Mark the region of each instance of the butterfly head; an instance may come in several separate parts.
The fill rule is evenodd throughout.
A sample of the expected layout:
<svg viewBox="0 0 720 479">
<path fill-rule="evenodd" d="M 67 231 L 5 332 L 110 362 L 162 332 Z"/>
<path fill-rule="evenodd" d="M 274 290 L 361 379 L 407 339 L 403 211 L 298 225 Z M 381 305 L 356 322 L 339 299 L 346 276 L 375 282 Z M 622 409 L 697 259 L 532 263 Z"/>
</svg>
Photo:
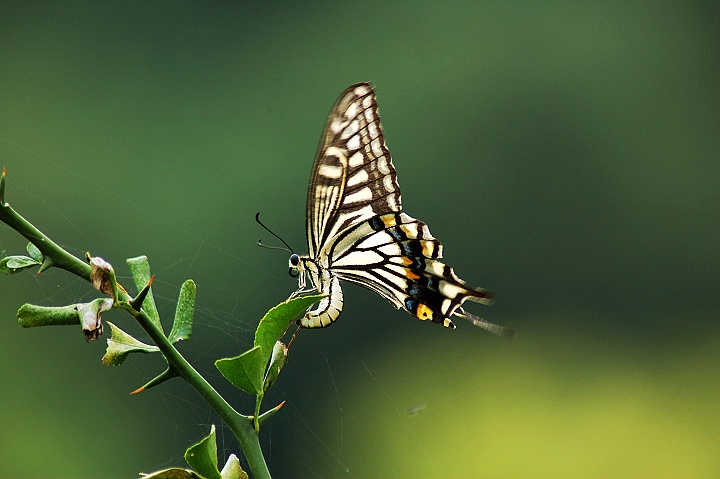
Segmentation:
<svg viewBox="0 0 720 479">
<path fill-rule="evenodd" d="M 301 264 L 299 255 L 295 253 L 292 253 L 289 259 L 289 275 L 294 278 L 300 275 Z"/>
</svg>

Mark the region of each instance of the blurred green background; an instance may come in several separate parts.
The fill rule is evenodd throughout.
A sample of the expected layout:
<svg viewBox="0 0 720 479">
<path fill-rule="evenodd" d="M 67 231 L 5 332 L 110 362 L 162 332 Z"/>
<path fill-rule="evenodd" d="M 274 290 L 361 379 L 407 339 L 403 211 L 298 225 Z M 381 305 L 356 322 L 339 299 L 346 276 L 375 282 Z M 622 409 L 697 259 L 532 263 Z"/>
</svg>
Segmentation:
<svg viewBox="0 0 720 479">
<path fill-rule="evenodd" d="M 304 215 L 307 180 L 326 114 L 341 90 L 360 80 L 375 83 L 387 141 L 401 181 L 405 211 L 429 224 L 461 278 L 499 294 L 493 308 L 471 307 L 474 313 L 519 331 L 511 344 L 461 322 L 456 332 L 416 321 L 362 287 L 346 286 L 346 309 L 338 323 L 327 330 L 301 331 L 268 405 L 289 401 L 262 434 L 270 468 L 278 478 L 452 477 L 471 478 L 720 477 L 720 299 L 720 198 L 720 10 L 716 2 L 418 2 L 414 3 L 32 2 L 5 0 L 0 6 L 0 163 L 8 167 L 7 201 L 48 235 L 77 255 L 89 251 L 110 260 L 128 284 L 124 258 L 148 254 L 156 276 L 155 293 L 167 321 L 172 313 L 179 284 L 190 276 L 199 286 L 195 336 L 180 348 L 245 413 L 253 404 L 224 384 L 211 363 L 248 348 L 257 319 L 297 286 L 286 274 L 286 254 L 256 248 L 257 238 L 272 239 L 252 221 L 256 211 L 297 250 L 305 251 Z M 101 365 L 105 340 L 86 345 L 78 328 L 20 330 L 14 313 L 25 302 L 58 305 L 94 298 L 86 284 L 60 272 L 0 277 L 0 478 L 131 478 L 140 472 L 183 463 L 183 450 L 219 421 L 180 380 L 134 397 L 127 394 L 162 370 L 159 357 L 136 356 L 117 369 Z M 0 251 L 19 254 L 25 243 L 4 225 L 0 229 Z M 220 429 L 222 455 L 238 451 L 229 432 Z M 135 332 L 127 316 L 109 313 L 105 318 Z"/>
</svg>

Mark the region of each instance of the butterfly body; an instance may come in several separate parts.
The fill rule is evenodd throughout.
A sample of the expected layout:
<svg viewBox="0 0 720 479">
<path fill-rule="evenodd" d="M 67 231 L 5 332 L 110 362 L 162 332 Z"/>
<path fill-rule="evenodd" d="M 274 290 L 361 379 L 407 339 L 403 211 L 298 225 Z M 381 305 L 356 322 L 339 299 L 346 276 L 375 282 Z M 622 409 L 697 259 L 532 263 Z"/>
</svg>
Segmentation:
<svg viewBox="0 0 720 479">
<path fill-rule="evenodd" d="M 343 295 L 339 279 L 354 282 L 372 290 L 387 300 L 396 308 L 402 308 L 417 318 L 455 327 L 449 317 L 456 315 L 470 320 L 473 324 L 505 337 L 512 337 L 512 331 L 471 315 L 463 310 L 462 303 L 467 299 L 489 305 L 494 294 L 481 288 L 468 288 L 450 267 L 441 262 L 443 245 L 431 235 L 427 225 L 402 211 L 400 189 L 391 157 L 385 145 L 374 91 L 369 83 L 359 83 L 348 88 L 340 97 L 330 113 L 313 168 L 308 193 L 306 224 L 309 255 L 291 256 L 290 269 L 299 275 L 299 291 L 315 290 L 328 295 L 298 321 L 302 327 L 311 328 L 325 327 L 337 320 L 343 308 Z"/>
</svg>

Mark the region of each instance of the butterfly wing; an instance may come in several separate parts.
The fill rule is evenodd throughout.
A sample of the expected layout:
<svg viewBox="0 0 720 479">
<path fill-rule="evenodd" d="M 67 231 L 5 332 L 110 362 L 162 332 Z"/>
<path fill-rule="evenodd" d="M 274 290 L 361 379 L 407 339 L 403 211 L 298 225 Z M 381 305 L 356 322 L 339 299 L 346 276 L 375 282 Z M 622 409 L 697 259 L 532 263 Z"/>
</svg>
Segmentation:
<svg viewBox="0 0 720 479">
<path fill-rule="evenodd" d="M 325 303 L 306 313 L 300 324 L 306 328 L 325 327 L 336 320 L 342 309 L 342 293 L 337 279 L 341 278 L 367 287 L 386 299 L 397 308 L 403 308 L 417 318 L 440 323 L 447 327 L 455 327 L 449 317 L 456 315 L 467 319 L 475 325 L 509 339 L 513 331 L 469 314 L 461 306 L 467 300 L 491 305 L 493 294 L 480 288 L 468 288 L 451 268 L 438 260 L 442 257 L 442 245 L 430 234 L 428 226 L 402 212 L 399 186 L 390 155 L 385 145 L 374 91 L 369 83 L 359 83 L 348 88 L 339 98 L 330 113 L 313 167 L 308 194 L 306 222 L 309 256 L 300 258 L 317 290 L 329 295 Z"/>
<path fill-rule="evenodd" d="M 375 217 L 361 224 L 337 238 L 330 247 L 330 270 L 342 279 L 363 285 L 386 299 L 397 308 L 402 308 L 419 319 L 440 323 L 447 327 L 455 327 L 450 317 L 456 315 L 467 319 L 477 326 L 507 338 L 512 338 L 513 331 L 469 314 L 461 308 L 464 301 L 469 300 L 487 305 L 491 304 L 494 294 L 481 288 L 470 288 L 454 272 L 452 268 L 439 261 L 442 256 L 442 244 L 432 236 L 426 224 L 403 213 L 392 213 Z"/>
<path fill-rule="evenodd" d="M 306 225 L 310 258 L 317 258 L 325 245 L 343 232 L 377 215 L 401 211 L 400 191 L 391 158 L 384 141 L 374 90 L 369 83 L 358 83 L 348 88 L 337 101 L 331 111 L 320 143 L 313 168 L 308 193 Z"/>
</svg>

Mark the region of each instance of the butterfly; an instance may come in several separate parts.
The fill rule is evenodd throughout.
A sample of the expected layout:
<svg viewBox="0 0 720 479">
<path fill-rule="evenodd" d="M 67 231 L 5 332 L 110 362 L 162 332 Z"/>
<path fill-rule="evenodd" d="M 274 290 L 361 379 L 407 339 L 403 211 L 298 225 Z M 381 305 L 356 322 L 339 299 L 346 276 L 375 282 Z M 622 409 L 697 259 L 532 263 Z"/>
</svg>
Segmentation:
<svg viewBox="0 0 720 479">
<path fill-rule="evenodd" d="M 358 83 L 347 88 L 332 108 L 323 133 L 312 170 L 308 193 L 306 220 L 308 255 L 292 254 L 289 260 L 290 274 L 299 278 L 299 293 L 314 291 L 327 295 L 297 321 L 303 328 L 323 328 L 335 322 L 341 313 L 344 303 L 340 280 L 356 283 L 368 288 L 387 300 L 397 309 L 402 308 L 415 317 L 455 328 L 450 317 L 454 315 L 468 320 L 475 325 L 503 337 L 512 338 L 514 331 L 465 312 L 462 306 L 465 300 L 491 305 L 494 294 L 481 288 L 469 288 L 454 272 L 452 268 L 439 261 L 443 251 L 441 243 L 432 236 L 426 224 L 411 217 L 402 210 L 400 189 L 391 156 L 385 144 L 374 90 L 370 83 Z"/>
</svg>

